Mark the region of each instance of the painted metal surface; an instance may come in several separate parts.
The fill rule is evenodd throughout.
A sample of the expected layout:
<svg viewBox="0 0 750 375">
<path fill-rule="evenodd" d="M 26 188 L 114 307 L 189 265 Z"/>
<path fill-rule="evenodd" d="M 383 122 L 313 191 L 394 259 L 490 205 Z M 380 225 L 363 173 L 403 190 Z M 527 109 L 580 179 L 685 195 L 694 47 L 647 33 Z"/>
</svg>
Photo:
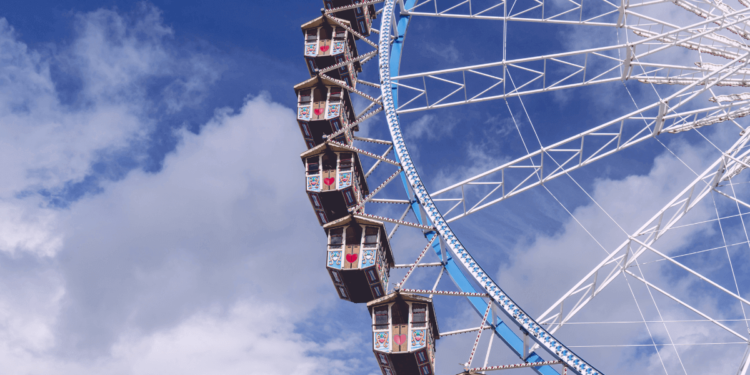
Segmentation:
<svg viewBox="0 0 750 375">
<path fill-rule="evenodd" d="M 521 310 L 480 267 L 451 230 L 448 223 L 484 208 L 626 148 L 661 134 L 682 132 L 746 116 L 750 113 L 747 106 L 748 98 L 744 94 L 715 96 L 708 100 L 716 104 L 699 109 L 684 107 L 678 112 L 678 108 L 713 86 L 744 85 L 750 48 L 714 34 L 716 30 L 695 28 L 714 23 L 741 36 L 750 36 L 738 28 L 750 10 L 721 9 L 722 15 L 703 14 L 682 0 L 671 1 L 707 20 L 680 27 L 653 20 L 671 30 L 657 33 L 626 24 L 624 15 L 637 15 L 621 4 L 618 25 L 645 39 L 625 44 L 510 61 L 503 60 L 495 63 L 399 76 L 399 67 L 407 29 L 412 15 L 478 19 L 482 12 L 466 15 L 413 13 L 416 0 L 386 0 L 382 12 L 379 44 L 361 39 L 378 50 L 359 57 L 362 63 L 378 54 L 381 85 L 365 82 L 360 83 L 381 89 L 381 97 L 374 98 L 355 89 L 352 84 L 326 76 L 331 67 L 318 71 L 319 77 L 373 102 L 351 123 L 333 135 L 340 134 L 384 109 L 392 142 L 355 137 L 359 141 L 391 145 L 381 157 L 350 145 L 340 145 L 351 151 L 375 158 L 378 162 L 366 173 L 366 178 L 382 161 L 401 167 L 360 203 L 349 207 L 351 212 L 363 209 L 365 202 L 403 204 L 410 206 L 398 220 L 370 215 L 360 212 L 358 216 L 396 224 L 388 238 L 402 225 L 422 229 L 429 242 L 415 263 L 402 266 L 409 269 L 398 289 L 416 268 L 435 264 L 417 264 L 431 247 L 441 260 L 443 268 L 433 289 L 400 289 L 405 292 L 466 297 L 483 320 L 525 363 L 516 365 L 487 366 L 488 354 L 483 367 L 470 369 L 474 371 L 531 367 L 541 374 L 557 374 L 550 364 L 563 364 L 563 373 L 600 374 L 597 370 L 551 336 L 618 275 L 614 273 L 603 280 L 597 280 L 599 268 L 620 266 L 612 254 L 538 319 L 546 329 Z M 511 162 L 497 167 L 430 195 L 424 187 L 416 170 L 412 164 L 401 133 L 398 114 L 414 111 L 529 94 L 535 90 L 520 91 L 524 84 L 510 92 L 505 92 L 505 72 L 511 65 L 543 61 L 544 67 L 533 80 L 541 79 L 542 87 L 539 92 L 621 80 L 637 80 L 643 83 L 668 83 L 688 86 L 666 98 L 614 120 L 547 147 Z M 399 109 L 398 86 L 404 80 L 459 72 L 481 74 L 473 70 L 489 67 L 503 67 L 503 78 L 486 75 L 496 86 L 502 84 L 503 95 L 481 97 L 487 90 L 473 98 L 455 102 L 443 102 L 446 97 L 422 108 Z M 750 206 L 716 189 L 718 182 L 728 180 L 750 165 L 750 156 L 733 146 L 722 158 L 720 170 L 710 168 L 692 186 L 714 179 L 695 196 L 691 190 L 685 202 L 684 212 L 712 190 L 745 206 Z M 639 235 L 653 235 L 653 241 L 683 216 L 679 214 L 662 229 L 661 222 L 663 213 L 670 209 L 681 209 L 682 201 L 673 201 L 657 215 L 659 223 L 654 232 L 636 233 L 625 242 L 630 250 L 630 243 L 642 246 L 631 255 L 623 246 L 614 252 L 625 252 L 622 264 L 630 264 L 649 249 L 708 283 L 712 281 L 654 249 L 650 239 L 638 240 Z M 697 63 L 692 67 L 640 61 L 639 59 L 673 46 L 682 47 L 733 60 L 726 64 Z M 551 84 L 547 82 L 547 64 L 553 61 L 579 67 L 584 79 L 579 83 L 571 83 L 571 75 Z M 373 199 L 374 195 L 398 175 L 401 179 L 409 200 Z M 506 192 L 505 171 L 511 168 L 532 168 L 530 176 L 539 175 L 539 183 L 525 181 Z M 463 187 L 472 184 L 495 185 L 495 189 L 467 211 Z M 586 79 L 592 56 L 606 57 L 613 64 L 606 73 Z M 464 212 L 449 218 L 435 207 L 437 201 L 458 201 L 453 209 L 463 203 Z M 607 144 L 593 153 L 584 154 L 584 138 L 605 136 L 609 139 Z M 625 273 L 726 329 L 723 325 L 623 268 Z M 445 270 L 461 292 L 445 292 L 435 290 Z M 580 302 L 564 317 L 562 302 L 582 291 L 586 291 Z M 631 138 L 624 136 L 623 127 L 628 121 L 643 122 L 642 128 Z M 559 360 L 546 362 L 532 350 L 542 346 Z M 571 158 L 560 166 L 551 156 L 551 151 L 572 153 Z M 652 68 L 663 73 L 648 78 L 633 71 L 633 67 Z M 431 199 L 435 196 L 461 188 L 461 198 Z M 471 365 L 482 329 L 478 328 L 448 333 L 455 334 L 479 330 L 467 367 Z M 637 53 L 634 46 L 660 41 L 662 46 Z M 493 173 L 501 174 L 499 182 L 477 181 Z M 585 59 L 582 66 L 562 59 L 576 55 Z M 720 48 L 692 42 L 704 38 L 725 47 Z M 526 336 L 522 339 L 505 322 L 514 322 Z M 747 351 L 739 370 L 744 374 L 750 361 Z M 417 223 L 403 221 L 409 209 L 415 214 Z M 690 122 L 680 119 L 705 113 L 708 117 Z M 744 303 L 749 302 L 716 284 L 717 288 Z M 466 89 L 466 78 L 461 82 L 448 82 L 460 86 L 453 93 Z M 512 17 L 506 12 L 506 17 L 496 19 L 536 22 Z M 501 197 L 484 203 L 496 191 L 502 192 Z M 688 98 L 669 105 L 669 101 L 682 95 Z M 545 159 L 551 160 L 558 165 L 545 168 Z M 587 279 L 594 279 L 588 287 L 578 288 Z M 559 306 L 560 314 L 544 318 Z M 528 336 L 536 341 L 529 353 Z M 740 142 L 747 142 L 748 135 L 743 131 Z M 395 161 L 385 158 L 392 149 Z M 329 10 L 325 16 L 338 23 Z M 427 97 L 425 82 L 424 90 L 415 89 Z M 624 59 L 620 59 L 620 49 L 625 49 Z M 302 110 L 297 116 L 310 115 Z M 727 329 L 746 341 L 744 336 Z M 483 297 L 491 297 L 491 305 Z M 588 20 L 577 23 L 593 24 Z"/>
<path fill-rule="evenodd" d="M 410 199 L 412 209 L 421 225 L 435 226 L 436 231 L 427 232 L 426 236 L 432 243 L 437 255 L 444 261 L 446 269 L 453 280 L 462 292 L 477 293 L 455 260 L 454 255 L 472 277 L 491 297 L 496 304 L 514 323 L 529 333 L 531 337 L 556 357 L 578 373 L 594 375 L 601 373 L 558 341 L 514 303 L 476 262 L 452 231 L 430 198 L 412 162 L 404 141 L 396 111 L 398 100 L 397 85 L 391 81 L 391 76 L 398 76 L 401 55 L 410 18 L 395 12 L 395 0 L 385 0 L 381 21 L 381 32 L 379 42 L 379 66 L 381 81 L 382 100 L 397 160 L 404 170 L 401 174 L 405 189 Z M 516 335 L 499 317 L 492 316 L 496 327 L 495 331 L 502 340 L 522 358 L 524 349 L 523 340 Z M 470 297 L 469 300 L 480 315 L 488 310 L 488 303 L 480 297 Z M 549 364 L 534 368 L 538 372 L 546 375 L 558 374 Z M 527 362 L 542 362 L 542 358 L 531 352 L 527 357 L 522 359 Z M 445 244 L 449 250 L 443 260 L 440 242 Z M 391 44 L 390 28 L 397 30 L 398 34 Z M 414 0 L 408 0 L 404 2 L 407 8 L 414 5 Z M 436 235 L 442 236 L 442 241 L 432 241 Z M 427 216 L 422 218 L 422 211 Z"/>
</svg>

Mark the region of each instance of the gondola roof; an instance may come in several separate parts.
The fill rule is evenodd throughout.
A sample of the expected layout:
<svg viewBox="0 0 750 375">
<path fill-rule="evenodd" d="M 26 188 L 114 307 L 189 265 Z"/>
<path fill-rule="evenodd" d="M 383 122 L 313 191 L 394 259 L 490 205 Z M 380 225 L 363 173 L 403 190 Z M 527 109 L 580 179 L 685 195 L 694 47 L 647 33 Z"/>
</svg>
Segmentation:
<svg viewBox="0 0 750 375">
<path fill-rule="evenodd" d="M 302 25 L 301 28 L 303 32 L 308 29 L 315 27 L 319 27 L 325 23 L 331 26 L 341 27 L 342 26 L 326 17 L 322 16 L 317 18 Z M 347 38 L 351 38 L 351 45 L 353 49 L 353 56 L 358 56 L 358 51 L 356 43 L 356 37 L 350 32 L 347 33 Z M 346 20 L 340 19 L 338 20 L 344 25 L 351 28 L 350 22 Z M 362 72 L 361 63 L 355 62 L 356 67 L 358 71 Z"/>
<path fill-rule="evenodd" d="M 383 245 L 387 248 L 386 255 L 388 258 L 388 262 L 391 267 L 395 266 L 395 263 L 388 239 L 387 238 L 387 234 L 384 223 L 380 221 L 368 218 L 354 214 L 332 221 L 328 223 L 323 226 L 324 229 L 330 229 L 336 227 L 345 225 L 353 221 L 361 225 L 377 225 L 381 227 L 383 235 L 384 241 L 382 241 Z"/>
<path fill-rule="evenodd" d="M 431 298 L 409 293 L 404 293 L 396 291 L 387 295 L 369 302 L 366 304 L 372 315 L 373 307 L 395 301 L 399 298 L 403 300 L 412 302 L 425 303 L 427 304 L 430 316 L 430 323 L 433 328 L 434 339 L 438 339 L 440 337 L 438 325 L 434 309 L 433 302 Z"/>
<path fill-rule="evenodd" d="M 324 16 L 321 16 L 317 18 L 302 25 L 301 29 L 305 30 L 313 27 L 317 27 L 325 23 L 332 26 L 339 26 L 337 23 Z M 341 23 L 351 28 L 350 22 L 346 20 L 340 19 Z"/>
<path fill-rule="evenodd" d="M 335 152 L 347 152 L 352 153 L 359 169 L 363 173 L 364 173 L 358 153 L 347 148 L 342 147 L 335 144 L 330 143 L 330 139 L 302 153 L 300 156 L 304 165 L 305 161 L 305 158 L 320 154 L 326 151 L 326 149 Z M 365 196 L 369 195 L 369 188 L 366 179 L 363 175 L 360 186 L 362 190 L 362 194 Z"/>
</svg>

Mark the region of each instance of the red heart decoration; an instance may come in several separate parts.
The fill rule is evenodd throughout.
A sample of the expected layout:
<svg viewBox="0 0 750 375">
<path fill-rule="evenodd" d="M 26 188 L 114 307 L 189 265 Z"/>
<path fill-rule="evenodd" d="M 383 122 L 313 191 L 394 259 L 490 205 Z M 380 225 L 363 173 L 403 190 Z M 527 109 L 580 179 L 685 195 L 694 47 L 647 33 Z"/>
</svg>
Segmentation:
<svg viewBox="0 0 750 375">
<path fill-rule="evenodd" d="M 347 262 L 352 263 L 356 262 L 358 255 L 356 254 L 347 254 L 346 257 Z"/>
<path fill-rule="evenodd" d="M 405 343 L 407 338 L 405 334 L 400 334 L 402 335 L 394 335 L 393 338 L 395 344 L 397 345 L 401 345 L 404 343 Z"/>
<path fill-rule="evenodd" d="M 320 50 L 324 52 L 328 51 L 329 47 L 330 46 L 325 45 L 324 46 L 320 46 Z"/>
<path fill-rule="evenodd" d="M 324 184 L 329 186 L 333 184 L 335 182 L 335 178 L 326 178 L 323 180 Z"/>
<path fill-rule="evenodd" d="M 321 115 L 324 111 L 324 109 L 320 108 L 316 109 L 314 109 L 315 114 L 317 115 Z"/>
</svg>

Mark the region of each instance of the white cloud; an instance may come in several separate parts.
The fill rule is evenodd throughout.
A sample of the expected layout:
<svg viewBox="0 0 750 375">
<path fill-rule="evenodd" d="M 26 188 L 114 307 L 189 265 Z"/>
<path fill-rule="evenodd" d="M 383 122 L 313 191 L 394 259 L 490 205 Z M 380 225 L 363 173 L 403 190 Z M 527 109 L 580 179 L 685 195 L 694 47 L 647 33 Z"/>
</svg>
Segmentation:
<svg viewBox="0 0 750 375">
<path fill-rule="evenodd" d="M 0 170 L 5 175 L 0 186 L 0 284 L 5 292 L 0 297 L 0 357 L 4 372 L 19 374 L 148 374 L 160 372 L 204 373 L 347 373 L 351 370 L 365 372 L 375 364 L 355 357 L 336 359 L 344 344 L 349 353 L 369 346 L 357 336 L 341 341 L 353 328 L 346 326 L 320 337 L 297 329 L 307 315 L 338 302 L 322 265 L 323 235 L 305 195 L 299 154 L 303 148 L 291 109 L 274 103 L 265 95 L 249 98 L 240 110 L 220 109 L 198 135 L 183 129 L 174 134 L 180 141 L 175 151 L 167 156 L 159 173 L 147 173 L 135 168 L 118 181 L 104 181 L 98 194 L 85 196 L 62 209 L 50 206 L 38 190 L 57 191 L 91 173 L 91 165 L 105 155 L 124 151 L 140 157 L 142 144 L 157 124 L 151 113 L 162 110 L 175 111 L 200 99 L 218 70 L 210 61 L 175 50 L 168 41 L 173 32 L 163 25 L 157 10 L 144 6 L 132 17 L 105 10 L 76 16 L 77 38 L 54 58 L 69 76 L 80 78 L 80 89 L 62 90 L 50 72 L 53 57 L 28 49 L 3 19 L 0 25 L 0 83 L 0 113 L 1 141 Z M 152 104 L 146 88 L 153 78 L 167 79 L 162 100 Z"/>
<path fill-rule="evenodd" d="M 209 85 L 218 78 L 219 66 L 210 66 L 210 60 L 188 50 L 178 51 L 169 43 L 173 31 L 162 24 L 159 10 L 142 4 L 134 15 L 124 16 L 107 9 L 75 16 L 76 36 L 71 45 L 39 52 L 28 48 L 5 19 L 0 19 L 0 124 L 3 136 L 0 140 L 0 169 L 4 173 L 0 185 L 0 223 L 1 230 L 0 251 L 13 253 L 19 250 L 28 251 L 44 256 L 50 256 L 60 248 L 60 238 L 51 232 L 55 213 L 38 209 L 46 202 L 36 194 L 43 190 L 54 196 L 61 193 L 67 186 L 81 181 L 92 172 L 92 164 L 104 158 L 116 158 L 122 153 L 137 160 L 142 157 L 142 143 L 157 124 L 153 112 L 162 108 L 174 112 L 201 99 Z M 160 89 L 150 82 L 157 77 L 165 83 L 160 96 L 156 99 L 147 89 Z"/>
<path fill-rule="evenodd" d="M 448 63 L 452 64 L 457 63 L 462 55 L 456 47 L 455 45 L 455 41 L 450 41 L 452 42 L 439 44 L 433 43 L 426 43 L 422 44 L 424 49 L 431 54 L 435 56 L 439 57 Z"/>
<path fill-rule="evenodd" d="M 363 373 L 374 367 L 365 333 L 351 328 L 330 331 L 335 340 L 299 331 L 317 308 L 333 315 L 331 306 L 339 307 L 321 263 L 323 236 L 303 191 L 302 169 L 297 155 L 303 149 L 292 111 L 262 96 L 249 99 L 239 111 L 222 110 L 197 134 L 179 130 L 180 143 L 157 174 L 133 170 L 121 180 L 104 183 L 100 194 L 87 196 L 64 209 L 47 208 L 36 189 L 59 190 L 66 182 L 82 180 L 100 154 L 129 148 L 143 140 L 156 123 L 148 114 L 155 109 L 141 91 L 149 77 L 170 77 L 160 109 L 176 111 L 199 100 L 214 77 L 212 62 L 193 56 L 183 60 L 164 42 L 174 33 L 162 24 L 157 12 L 144 7 L 140 16 L 128 20 L 109 10 L 78 16 L 79 37 L 59 59 L 84 82 L 73 103 L 61 100 L 44 54 L 28 50 L 5 24 L 0 34 L 0 55 L 8 62 L 5 79 L 14 83 L 18 96 L 0 88 L 7 101 L 0 100 L 0 126 L 8 129 L 6 152 L 16 160 L 0 162 L 0 168 L 8 177 L 0 187 L 0 288 L 9 292 L 0 295 L 0 360 L 7 371 L 18 374 L 148 374 L 160 372 L 203 373 Z M 519 247 L 507 267 L 501 269 L 499 280 L 516 297 L 533 282 L 552 286 L 547 290 L 534 286 L 534 301 L 522 301 L 525 308 L 536 311 L 570 285 L 568 277 L 579 276 L 600 253 L 570 220 L 555 235 L 540 235 Z M 649 213 L 638 208 L 658 206 L 682 184 L 687 174 L 674 159 L 662 155 L 648 175 L 595 182 L 594 196 L 630 230 Z M 595 207 L 579 206 L 574 213 L 608 245 L 615 242 L 618 234 Z M 467 148 L 474 168 L 438 178 L 451 181 L 503 162 L 477 148 Z M 427 115 L 405 128 L 409 137 L 433 139 L 447 128 L 431 129 L 435 116 Z M 703 163 L 709 152 L 684 146 L 691 165 Z M 681 332 L 681 337 L 703 337 L 714 331 L 699 329 Z M 582 260 L 561 274 L 559 264 L 572 258 Z M 460 357 L 441 342 L 439 357 Z M 716 301 L 707 298 L 700 306 L 714 313 Z M 684 244 L 690 236 L 671 241 L 668 250 Z M 638 206 L 629 202 L 643 195 L 648 201 Z M 681 283 L 676 289 L 687 292 L 693 284 Z M 507 123 L 496 131 L 506 136 Z M 660 366 L 651 355 L 648 365 Z M 463 316 L 449 321 L 458 325 Z"/>
<path fill-rule="evenodd" d="M 435 123 L 436 117 L 433 115 L 428 114 L 422 116 L 407 127 L 406 134 L 411 138 L 415 139 L 420 138 L 426 135 L 429 138 L 435 138 L 434 132 L 436 131 Z"/>
<path fill-rule="evenodd" d="M 451 116 L 444 117 L 438 120 L 437 116 L 432 114 L 427 114 L 420 117 L 416 120 L 408 124 L 404 127 L 406 136 L 411 139 L 416 140 L 424 137 L 430 140 L 434 140 L 450 134 L 457 124 L 459 122 Z"/>
<path fill-rule="evenodd" d="M 222 374 L 273 373 L 286 374 L 345 373 L 345 362 L 308 356 L 307 352 L 319 350 L 318 344 L 304 339 L 302 335 L 296 332 L 285 322 L 295 319 L 294 309 L 260 301 L 253 301 L 236 306 L 226 314 L 216 315 L 201 314 L 190 318 L 177 328 L 132 342 L 123 341 L 112 348 L 115 360 L 131 368 L 133 374 L 169 373 L 174 372 L 193 374 L 218 373 Z"/>
<path fill-rule="evenodd" d="M 341 372 L 358 364 L 321 358 L 329 351 L 337 352 L 337 345 L 321 339 L 312 341 L 295 332 L 294 321 L 331 298 L 329 281 L 320 269 L 321 231 L 300 188 L 298 152 L 302 145 L 289 140 L 294 131 L 284 127 L 294 123 L 294 113 L 262 96 L 249 100 L 240 112 L 220 111 L 198 136 L 183 130 L 179 147 L 165 161 L 163 170 L 155 175 L 133 170 L 124 180 L 107 184 L 103 193 L 82 199 L 64 212 L 59 212 L 59 232 L 66 234 L 63 246 L 45 272 L 60 283 L 39 286 L 36 278 L 27 278 L 20 283 L 31 289 L 9 304 L 2 321 L 20 333 L 0 339 L 0 357 L 14 373 L 42 374 L 52 367 L 66 369 L 55 373 L 116 373 L 143 374 L 181 367 L 183 373 L 204 374 L 209 368 L 224 373 L 300 373 Z M 54 296 L 40 317 L 25 317 L 21 306 L 34 304 L 50 295 Z M 96 360 L 90 363 L 68 359 L 82 354 Z"/>
<path fill-rule="evenodd" d="M 3 360 L 5 370 L 18 374 L 131 374 L 135 375 L 161 373 L 205 374 L 209 373 L 232 374 L 262 373 L 267 374 L 315 374 L 319 373 L 346 374 L 348 362 L 341 360 L 335 360 L 308 355 L 312 352 L 319 352 L 318 344 L 305 339 L 286 322 L 295 319 L 296 313 L 289 308 L 260 301 L 247 302 L 239 304 L 225 313 L 202 313 L 194 315 L 175 328 L 150 335 L 126 335 L 113 346 L 107 359 L 88 362 L 59 358 L 40 357 L 14 348 L 0 346 L 0 356 Z"/>
<path fill-rule="evenodd" d="M 58 222 L 56 212 L 39 208 L 42 199 L 27 198 L 19 201 L 6 202 L 0 201 L 0 250 L 13 255 L 17 254 L 18 250 L 30 251 L 39 256 L 48 257 L 54 255 L 62 246 L 62 235 L 55 230 Z"/>
<path fill-rule="evenodd" d="M 501 264 L 496 279 L 511 296 L 533 316 L 538 316 L 607 255 L 572 219 L 566 218 L 559 230 L 552 234 L 537 233 L 528 241 L 520 241 L 514 248 L 507 263 Z M 653 166 L 647 175 L 632 175 L 620 180 L 605 179 L 597 180 L 589 191 L 595 200 L 629 233 L 638 228 L 688 183 L 695 176 L 674 157 L 665 152 L 655 159 Z M 733 306 L 724 306 L 716 289 L 707 289 L 697 278 L 675 272 L 675 268 L 664 261 L 644 267 L 648 280 L 717 319 L 734 319 L 742 316 Z M 564 327 L 557 335 L 568 345 L 582 345 L 651 343 L 648 334 L 642 325 L 580 325 Z M 573 321 L 640 321 L 640 317 L 626 284 L 620 277 L 579 313 Z M 621 371 L 654 373 L 663 372 L 661 362 L 651 349 L 616 349 L 581 349 L 577 351 L 607 373 L 617 373 Z M 570 210 L 609 252 L 628 237 L 595 205 L 590 202 Z M 712 348 L 696 347 L 681 347 L 678 352 L 688 369 L 728 369 L 740 362 L 736 347 L 724 347 L 725 352 L 717 353 Z M 716 228 L 708 224 L 672 232 L 653 246 L 668 254 L 693 248 L 716 238 Z M 669 328 L 673 341 L 680 343 L 737 341 L 732 337 L 708 323 L 671 324 Z M 701 170 L 718 155 L 707 145 L 691 145 L 674 142 L 670 145 L 688 164 Z M 668 320 L 695 319 L 701 318 L 652 290 L 664 318 Z M 660 320 L 651 298 L 642 284 L 630 278 L 630 283 L 648 320 Z M 710 219 L 714 215 L 710 195 L 703 204 L 696 206 L 680 224 Z M 725 262 L 687 265 L 707 275 L 728 270 Z M 662 347 L 661 353 L 669 371 L 682 371 L 672 348 Z M 661 324 L 651 324 L 650 328 L 658 343 L 670 342 Z M 548 185 L 553 192 L 561 192 L 559 185 Z M 736 363 L 726 364 L 726 358 L 736 358 Z M 689 262 L 689 258 L 680 258 L 684 262 Z"/>
</svg>

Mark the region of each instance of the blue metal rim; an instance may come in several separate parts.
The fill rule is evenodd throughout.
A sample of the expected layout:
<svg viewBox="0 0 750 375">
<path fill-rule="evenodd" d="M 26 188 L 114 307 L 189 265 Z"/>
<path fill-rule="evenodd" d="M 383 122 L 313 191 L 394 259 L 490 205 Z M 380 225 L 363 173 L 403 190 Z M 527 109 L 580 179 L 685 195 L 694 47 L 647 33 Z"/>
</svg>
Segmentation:
<svg viewBox="0 0 750 375">
<path fill-rule="evenodd" d="M 520 308 L 478 264 L 459 240 L 434 204 L 411 160 L 403 138 L 397 113 L 398 93 L 397 85 L 391 81 L 391 76 L 398 76 L 402 51 L 410 17 L 395 13 L 395 0 L 385 0 L 381 20 L 379 43 L 379 68 L 383 106 L 397 161 L 402 164 L 401 178 L 412 208 L 420 224 L 434 226 L 436 230 L 426 233 L 427 240 L 432 240 L 434 236 L 439 235 L 442 241 L 434 241 L 433 249 L 444 264 L 449 275 L 462 292 L 477 292 L 466 274 L 467 272 L 484 290 L 507 317 L 511 321 L 542 347 L 576 373 L 588 375 L 603 374 L 560 342 Z M 523 360 L 530 363 L 544 361 L 537 353 L 531 353 L 523 359 L 524 344 L 522 339 L 498 316 L 493 316 L 494 330 L 498 337 Z M 481 317 L 487 309 L 487 302 L 479 297 L 468 297 L 469 301 Z M 549 375 L 559 374 L 556 370 L 548 365 L 533 368 L 540 374 Z M 399 36 L 391 43 L 391 30 L 394 26 L 393 21 Z M 404 0 L 404 5 L 408 8 L 414 5 L 415 0 Z M 447 249 L 444 260 L 441 248 L 441 242 Z M 422 218 L 422 212 L 426 214 L 427 218 Z"/>
</svg>

